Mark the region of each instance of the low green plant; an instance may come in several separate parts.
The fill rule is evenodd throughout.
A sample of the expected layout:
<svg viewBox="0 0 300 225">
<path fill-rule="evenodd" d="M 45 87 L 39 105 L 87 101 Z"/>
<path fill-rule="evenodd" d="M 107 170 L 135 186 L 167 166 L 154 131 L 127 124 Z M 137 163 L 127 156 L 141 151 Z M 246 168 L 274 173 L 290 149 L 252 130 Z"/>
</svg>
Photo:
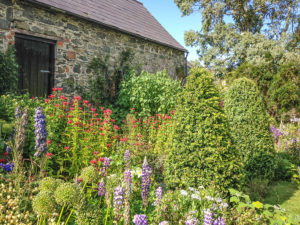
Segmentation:
<svg viewBox="0 0 300 225">
<path fill-rule="evenodd" d="M 134 72 L 130 74 L 130 76 L 121 83 L 121 87 L 117 103 L 118 107 L 122 114 L 126 116 L 130 111 L 131 108 L 135 108 L 136 112 L 138 112 L 138 116 L 143 117 L 148 117 L 152 116 L 156 114 L 167 114 L 175 108 L 176 102 L 176 95 L 181 92 L 181 86 L 179 81 L 174 80 L 168 76 L 167 71 L 164 71 L 153 74 L 147 72 L 143 72 L 138 77 Z"/>
</svg>

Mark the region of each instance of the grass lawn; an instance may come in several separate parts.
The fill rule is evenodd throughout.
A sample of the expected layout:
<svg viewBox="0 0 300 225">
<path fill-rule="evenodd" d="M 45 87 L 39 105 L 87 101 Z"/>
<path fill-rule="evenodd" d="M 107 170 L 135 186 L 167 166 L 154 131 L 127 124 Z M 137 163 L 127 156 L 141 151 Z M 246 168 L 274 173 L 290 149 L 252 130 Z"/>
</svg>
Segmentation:
<svg viewBox="0 0 300 225">
<path fill-rule="evenodd" d="M 300 185 L 295 184 L 287 182 L 281 181 L 282 182 L 278 182 L 271 186 L 267 196 L 264 200 L 264 203 L 279 205 L 283 208 L 293 216 L 294 216 L 295 220 L 300 223 Z"/>
</svg>

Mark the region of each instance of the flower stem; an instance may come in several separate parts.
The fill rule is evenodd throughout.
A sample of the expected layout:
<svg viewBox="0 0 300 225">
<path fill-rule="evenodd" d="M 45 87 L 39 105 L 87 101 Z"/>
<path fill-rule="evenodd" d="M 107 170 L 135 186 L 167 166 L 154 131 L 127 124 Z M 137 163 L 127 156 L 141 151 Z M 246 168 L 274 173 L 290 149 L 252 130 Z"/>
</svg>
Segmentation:
<svg viewBox="0 0 300 225">
<path fill-rule="evenodd" d="M 73 214 L 74 210 L 75 209 L 72 209 L 66 221 L 65 225 L 67 225 L 69 220 L 70 219 L 72 214 Z"/>
<path fill-rule="evenodd" d="M 59 225 L 61 219 L 65 206 L 65 204 L 64 204 L 61 211 L 58 222 L 57 221 L 57 225 Z"/>
</svg>

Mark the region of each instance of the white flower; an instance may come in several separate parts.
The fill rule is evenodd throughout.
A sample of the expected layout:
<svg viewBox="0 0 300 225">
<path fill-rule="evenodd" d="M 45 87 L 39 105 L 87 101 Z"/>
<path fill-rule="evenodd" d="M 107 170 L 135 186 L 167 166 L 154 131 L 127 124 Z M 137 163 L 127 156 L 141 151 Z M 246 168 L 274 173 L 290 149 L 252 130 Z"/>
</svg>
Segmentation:
<svg viewBox="0 0 300 225">
<path fill-rule="evenodd" d="M 180 191 L 181 195 L 186 196 L 188 195 L 187 191 L 183 190 Z"/>
<path fill-rule="evenodd" d="M 191 191 L 195 191 L 196 190 L 192 187 L 189 187 L 190 192 Z"/>
<path fill-rule="evenodd" d="M 197 187 L 200 189 L 201 189 L 205 188 L 202 186 Z"/>
<path fill-rule="evenodd" d="M 196 199 L 201 200 L 201 197 L 200 196 L 196 194 L 192 194 L 191 197 L 192 199 Z"/>
</svg>

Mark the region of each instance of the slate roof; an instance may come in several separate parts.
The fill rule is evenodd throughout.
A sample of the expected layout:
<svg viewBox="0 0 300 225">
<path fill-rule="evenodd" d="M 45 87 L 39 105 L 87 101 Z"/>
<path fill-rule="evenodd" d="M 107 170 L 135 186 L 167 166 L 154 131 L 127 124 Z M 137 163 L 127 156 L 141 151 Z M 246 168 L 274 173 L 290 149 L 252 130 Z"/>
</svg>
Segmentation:
<svg viewBox="0 0 300 225">
<path fill-rule="evenodd" d="M 85 19 L 93 21 L 98 23 L 129 34 L 155 42 L 164 45 L 184 51 L 186 51 L 183 46 L 174 39 L 141 3 L 136 0 L 29 0 L 29 1 L 41 4 L 45 6 L 52 7 L 64 11 L 69 14 L 75 15 Z"/>
</svg>

